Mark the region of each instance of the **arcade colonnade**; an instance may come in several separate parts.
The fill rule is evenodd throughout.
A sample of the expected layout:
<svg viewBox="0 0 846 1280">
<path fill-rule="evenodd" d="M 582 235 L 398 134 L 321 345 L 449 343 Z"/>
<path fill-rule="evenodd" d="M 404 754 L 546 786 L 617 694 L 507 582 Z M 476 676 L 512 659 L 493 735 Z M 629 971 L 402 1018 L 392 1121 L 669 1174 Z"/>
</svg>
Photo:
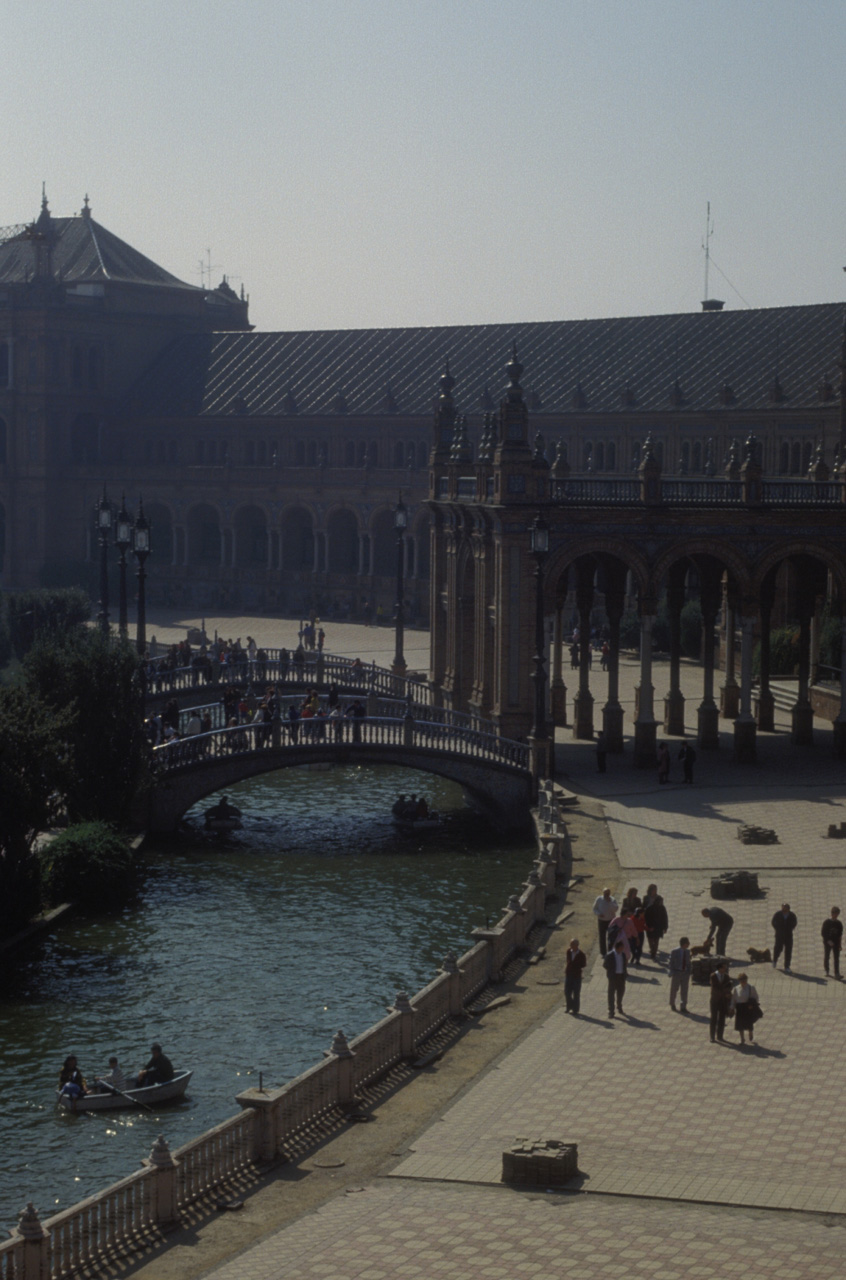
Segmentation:
<svg viewBox="0 0 846 1280">
<path fill-rule="evenodd" d="M 819 653 L 820 620 L 825 602 L 839 620 L 846 654 L 846 562 L 842 533 L 833 540 L 828 529 L 813 530 L 813 514 L 735 510 L 729 523 L 724 512 L 649 513 L 612 507 L 602 511 L 544 505 L 543 514 L 550 527 L 550 547 L 539 572 L 544 624 L 543 650 L 549 681 L 545 713 L 555 726 L 568 726 L 576 738 L 589 739 L 603 729 L 609 752 L 622 752 L 626 728 L 619 693 L 620 626 L 627 606 L 637 607 L 640 632 L 640 675 L 633 726 L 635 763 L 643 768 L 654 765 L 659 722 L 667 734 L 684 735 L 687 709 L 680 685 L 682 609 L 689 598 L 700 601 L 702 689 L 695 716 L 697 741 L 703 750 L 718 748 L 720 718 L 733 722 L 736 759 L 755 760 L 757 730 L 774 730 L 774 706 L 770 683 L 770 630 L 775 600 L 798 625 L 800 658 L 790 737 L 797 746 L 812 742 L 814 722 L 809 690 Z M 519 738 L 549 731 L 532 712 L 531 675 L 536 639 L 532 623 L 538 566 L 530 548 L 530 508 L 521 514 L 434 504 L 431 680 L 446 705 L 498 721 L 502 733 Z M 670 634 L 669 690 L 657 706 L 652 672 L 654 623 L 665 592 Z M 846 755 L 846 681 L 841 681 L 839 714 L 834 725 L 836 751 Z M 608 640 L 607 672 L 591 649 L 591 635 L 598 623 Z M 577 671 L 570 664 L 574 625 L 578 632 Z M 752 658 L 761 645 L 757 674 Z"/>
<path fill-rule="evenodd" d="M 324 503 L 305 500 L 288 502 L 171 501 L 160 494 L 144 505 L 150 522 L 154 556 L 151 566 L 151 591 L 155 595 L 157 582 L 207 583 L 209 592 L 227 582 L 247 583 L 267 591 L 271 604 L 294 579 L 308 590 L 314 585 L 342 590 L 355 582 L 365 595 L 376 579 L 395 581 L 397 569 L 397 535 L 394 523 L 394 509 L 383 500 L 360 503 Z M 404 543 L 404 574 L 410 594 L 427 602 L 429 565 L 429 513 L 423 506 L 412 512 Z M 88 560 L 96 557 L 93 535 L 89 535 Z"/>
</svg>

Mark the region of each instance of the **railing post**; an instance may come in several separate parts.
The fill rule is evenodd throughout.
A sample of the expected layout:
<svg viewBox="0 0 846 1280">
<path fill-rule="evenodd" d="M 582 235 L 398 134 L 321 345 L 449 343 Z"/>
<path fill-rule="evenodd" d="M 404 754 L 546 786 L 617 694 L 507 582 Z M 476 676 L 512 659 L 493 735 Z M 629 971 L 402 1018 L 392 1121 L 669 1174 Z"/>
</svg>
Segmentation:
<svg viewBox="0 0 846 1280">
<path fill-rule="evenodd" d="M 318 686 L 322 686 L 324 682 L 324 678 L 325 662 L 323 653 L 320 650 L 317 655 L 316 666 L 316 682 Z"/>
<path fill-rule="evenodd" d="M 406 1059 L 410 1058 L 414 1055 L 415 1049 L 414 1023 L 415 1011 L 406 992 L 399 992 L 396 997 L 394 1005 L 388 1008 L 388 1012 L 398 1012 L 401 1016 L 401 1029 L 400 1036 L 402 1057 Z"/>
<path fill-rule="evenodd" d="M 174 1222 L 178 1217 L 176 1172 L 177 1164 L 171 1154 L 164 1136 L 160 1135 L 151 1150 L 150 1156 L 143 1163 L 154 1170 L 152 1181 L 152 1214 L 154 1221 L 161 1225 Z"/>
<path fill-rule="evenodd" d="M 22 1280 L 41 1280 L 47 1276 L 48 1254 L 48 1234 L 42 1226 L 33 1204 L 29 1202 L 20 1214 L 16 1232 L 25 1240 Z"/>
<path fill-rule="evenodd" d="M 344 1033 L 339 1029 L 335 1035 L 330 1050 L 324 1050 L 324 1057 L 328 1058 L 333 1057 L 337 1059 L 338 1072 L 337 1077 L 337 1102 L 339 1106 L 346 1107 L 351 1106 L 355 1099 L 354 1091 L 353 1060 L 356 1054 L 351 1049 Z"/>
<path fill-rule="evenodd" d="M 455 1018 L 461 1016 L 464 1011 L 462 993 L 462 977 L 463 971 L 459 969 L 456 955 L 451 951 L 444 958 L 440 971 L 448 976 L 448 1004 L 449 1016 Z"/>
</svg>

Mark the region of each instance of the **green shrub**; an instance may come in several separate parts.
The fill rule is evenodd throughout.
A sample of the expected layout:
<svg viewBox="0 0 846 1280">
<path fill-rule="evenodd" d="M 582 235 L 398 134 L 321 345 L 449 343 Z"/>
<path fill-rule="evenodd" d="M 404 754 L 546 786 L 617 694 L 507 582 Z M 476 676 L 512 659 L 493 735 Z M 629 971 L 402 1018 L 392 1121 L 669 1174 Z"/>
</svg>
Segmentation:
<svg viewBox="0 0 846 1280">
<path fill-rule="evenodd" d="M 71 901 L 86 909 L 98 910 L 119 904 L 133 888 L 133 859 L 126 840 L 107 824 L 100 822 L 85 822 L 70 827 L 39 850 L 42 885 L 45 895 L 52 904 Z"/>
<path fill-rule="evenodd" d="M 636 611 L 629 611 L 624 614 L 621 620 L 620 631 L 620 648 L 640 650 L 640 620 Z"/>
<path fill-rule="evenodd" d="M 62 637 L 89 619 L 91 612 L 91 602 L 86 592 L 78 588 L 66 588 L 43 589 L 11 593 L 7 598 L 8 626 L 12 645 L 18 659 L 23 660 L 38 639 Z"/>
</svg>

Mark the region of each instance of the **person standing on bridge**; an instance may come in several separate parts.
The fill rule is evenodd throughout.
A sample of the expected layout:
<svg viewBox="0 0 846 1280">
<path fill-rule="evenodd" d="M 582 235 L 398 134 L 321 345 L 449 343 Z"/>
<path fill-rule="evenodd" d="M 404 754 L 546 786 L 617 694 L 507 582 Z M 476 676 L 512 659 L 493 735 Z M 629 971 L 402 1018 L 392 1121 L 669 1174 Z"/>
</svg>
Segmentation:
<svg viewBox="0 0 846 1280">
<path fill-rule="evenodd" d="M 295 702 L 292 702 L 288 709 L 289 732 L 292 742 L 295 746 L 298 742 L 299 732 L 300 711 Z"/>
<path fill-rule="evenodd" d="M 358 698 L 347 709 L 346 716 L 350 718 L 352 722 L 352 742 L 359 745 L 362 741 L 361 730 L 362 721 L 366 715 L 365 708 Z"/>
</svg>

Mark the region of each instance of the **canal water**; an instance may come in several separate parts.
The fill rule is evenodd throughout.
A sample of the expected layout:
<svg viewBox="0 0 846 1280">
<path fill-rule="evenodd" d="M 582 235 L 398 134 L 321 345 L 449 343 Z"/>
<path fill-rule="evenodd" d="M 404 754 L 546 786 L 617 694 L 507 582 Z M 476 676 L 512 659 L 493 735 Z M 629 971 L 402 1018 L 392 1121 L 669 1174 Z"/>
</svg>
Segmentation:
<svg viewBox="0 0 846 1280">
<path fill-rule="evenodd" d="M 28 1199 L 46 1218 L 138 1168 L 160 1132 L 174 1148 L 237 1112 L 236 1093 L 252 1084 L 279 1085 L 319 1060 L 339 1027 L 351 1038 L 379 1019 L 400 989 L 412 994 L 433 977 L 447 950 L 466 951 L 472 928 L 494 918 L 529 871 L 535 849 L 526 837 L 510 840 L 465 806 L 460 788 L 445 780 L 397 769 L 334 767 L 326 771 L 291 769 L 240 784 L 227 793 L 244 812 L 244 829 L 224 840 L 201 833 L 145 851 L 138 897 L 114 916 L 71 920 L 21 962 L 0 993 L 0 1062 L 6 1102 L 0 1121 L 0 1227 L 9 1228 Z M 73 1051 L 90 1083 L 115 1052 L 126 1074 L 145 1064 L 153 1040 L 159 1040 L 176 1067 L 195 1071 L 186 1100 L 151 1115 L 137 1110 L 72 1115 L 56 1109 L 55 1086 L 63 1058 Z M 398 793 L 419 790 L 423 784 L 429 804 L 445 814 L 442 829 L 416 837 L 398 835 L 390 822 L 390 808 Z"/>
</svg>

